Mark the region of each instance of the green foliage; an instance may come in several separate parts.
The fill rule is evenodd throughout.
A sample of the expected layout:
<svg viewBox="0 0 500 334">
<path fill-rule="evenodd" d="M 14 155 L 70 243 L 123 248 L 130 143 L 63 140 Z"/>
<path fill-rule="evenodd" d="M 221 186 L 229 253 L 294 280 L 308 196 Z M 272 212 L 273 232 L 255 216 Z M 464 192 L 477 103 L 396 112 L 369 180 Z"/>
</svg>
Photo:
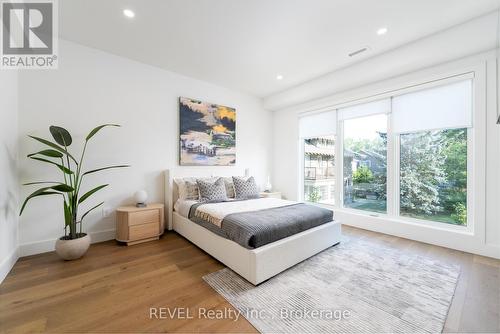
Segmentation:
<svg viewBox="0 0 500 334">
<path fill-rule="evenodd" d="M 433 220 L 432 216 L 446 216 L 457 224 L 466 225 L 467 152 L 467 144 L 466 129 L 452 129 L 454 130 L 431 131 L 412 134 L 401 135 L 401 158 L 400 162 L 401 174 L 400 182 L 401 196 L 401 211 L 407 215 Z"/>
<path fill-rule="evenodd" d="M 51 126 L 50 125 L 49 130 L 53 137 L 56 142 L 57 143 L 62 146 L 66 148 L 72 144 L 72 138 L 69 132 L 65 129 L 61 127 L 55 126 Z"/>
<path fill-rule="evenodd" d="M 374 175 L 374 180 L 372 181 L 373 187 L 373 189 L 376 195 L 378 200 L 384 200 L 384 202 L 387 198 L 387 176 L 385 175 L 376 175 L 375 177 Z"/>
<path fill-rule="evenodd" d="M 451 216 L 454 221 L 458 224 L 461 225 L 466 225 L 467 219 L 467 209 L 464 203 L 457 203 L 454 208 L 454 211 Z"/>
<path fill-rule="evenodd" d="M 62 153 L 66 156 L 70 158 L 76 165 L 77 163 L 77 162 L 75 158 L 64 148 L 60 147 L 60 146 L 45 139 L 33 136 L 29 136 L 29 137 L 42 143 Z M 33 154 L 32 154 L 28 156 L 35 155 Z"/>
<path fill-rule="evenodd" d="M 387 196 L 387 177 L 386 173 L 387 163 L 387 134 L 382 132 L 378 132 L 378 137 L 371 139 L 364 138 L 364 139 L 345 138 L 344 145 L 345 148 L 359 155 L 369 155 L 375 158 L 375 162 L 379 168 L 376 171 L 364 166 L 359 167 L 353 174 L 351 164 L 352 158 L 344 156 L 344 175 L 347 177 L 352 175 L 353 184 L 357 186 L 352 188 L 353 196 L 357 198 L 366 198 L 367 195 L 374 195 L 379 200 L 385 201 Z M 370 183 L 370 187 L 361 187 L 361 183 Z"/>
<path fill-rule="evenodd" d="M 98 132 L 103 128 L 106 127 L 120 127 L 120 125 L 114 124 L 103 124 L 105 125 L 101 125 L 95 128 L 87 135 L 86 140 L 87 141 L 88 141 Z"/>
<path fill-rule="evenodd" d="M 320 188 L 317 186 L 313 186 L 309 193 L 307 195 L 307 201 L 315 203 L 320 201 L 321 199 L 321 195 Z"/>
<path fill-rule="evenodd" d="M 353 174 L 353 182 L 354 184 L 365 183 L 369 183 L 373 181 L 374 177 L 372 171 L 366 166 L 360 166 Z"/>
<path fill-rule="evenodd" d="M 63 154 L 58 151 L 50 149 L 46 149 L 48 150 L 43 150 L 35 153 L 29 154 L 28 157 L 34 156 L 37 155 L 42 155 L 47 157 L 56 158 L 62 158 L 63 156 Z"/>
<path fill-rule="evenodd" d="M 93 207 L 83 214 L 78 222 L 78 212 L 80 204 L 108 184 L 97 186 L 80 197 L 80 191 L 83 180 L 86 175 L 97 172 L 115 168 L 130 167 L 127 165 L 109 166 L 100 168 L 85 172 L 82 171 L 85 154 L 88 142 L 95 134 L 105 127 L 111 126 L 115 127 L 120 126 L 115 124 L 104 124 L 93 129 L 87 136 L 84 145 L 80 160 L 78 161 L 68 152 L 68 148 L 72 143 L 72 138 L 69 132 L 62 127 L 52 126 L 49 129 L 55 143 L 39 137 L 29 136 L 31 138 L 51 148 L 47 149 L 30 154 L 29 153 L 28 158 L 56 166 L 62 173 L 64 182 L 30 182 L 23 185 L 50 184 L 56 185 L 41 188 L 35 191 L 26 198 L 20 210 L 20 216 L 24 211 L 27 204 L 30 200 L 36 197 L 48 195 L 57 195 L 62 196 L 64 203 L 65 234 L 69 227 L 69 239 L 74 239 L 81 236 L 83 219 L 93 210 L 103 204 L 103 202 Z M 80 223 L 80 233 L 77 235 L 77 224 Z M 57 161 L 45 159 L 47 158 L 57 159 Z M 40 155 L 46 157 L 41 159 Z"/>
<path fill-rule="evenodd" d="M 400 205 L 402 214 L 416 218 L 432 220 L 463 225 L 467 225 L 467 212 L 466 208 L 467 192 L 467 129 L 450 129 L 445 130 L 421 132 L 401 135 L 400 158 Z M 370 196 L 377 195 L 377 200 L 386 199 L 386 175 L 380 171 L 385 171 L 385 159 L 374 160 L 376 164 L 371 166 L 372 178 L 365 167 L 360 167 L 356 172 L 352 173 L 352 154 L 358 159 L 364 156 L 377 157 L 373 152 L 385 157 L 387 138 L 385 133 L 379 133 L 379 138 L 369 139 L 360 139 L 346 138 L 344 144 L 345 149 L 354 152 L 344 155 L 344 173 L 346 177 L 352 175 L 353 186 L 351 190 L 353 198 L 361 198 L 365 201 L 372 200 Z"/>
<path fill-rule="evenodd" d="M 453 212 L 457 204 L 462 204 L 466 202 L 467 172 L 467 133 L 465 129 L 461 130 L 445 130 L 442 135 L 443 139 L 443 153 L 445 161 L 444 166 L 447 181 L 440 191 L 440 199 L 443 204 L 444 210 L 451 212 Z"/>
<path fill-rule="evenodd" d="M 211 144 L 218 147 L 228 148 L 229 147 L 234 147 L 235 143 L 234 139 L 230 138 L 226 138 L 228 139 L 216 139 L 211 141 Z"/>
<path fill-rule="evenodd" d="M 421 213 L 426 214 L 430 214 L 441 211 L 439 196 L 439 185 L 445 181 L 444 164 L 442 157 L 442 146 L 439 144 L 440 136 L 432 132 L 419 133 L 403 135 L 401 137 L 400 170 L 400 176 L 401 207 L 405 212 L 417 214 Z"/>
<path fill-rule="evenodd" d="M 81 203 L 98 191 L 108 186 L 110 184 L 103 184 L 105 185 L 101 185 L 89 191 L 79 198 L 78 202 L 79 204 Z"/>
</svg>

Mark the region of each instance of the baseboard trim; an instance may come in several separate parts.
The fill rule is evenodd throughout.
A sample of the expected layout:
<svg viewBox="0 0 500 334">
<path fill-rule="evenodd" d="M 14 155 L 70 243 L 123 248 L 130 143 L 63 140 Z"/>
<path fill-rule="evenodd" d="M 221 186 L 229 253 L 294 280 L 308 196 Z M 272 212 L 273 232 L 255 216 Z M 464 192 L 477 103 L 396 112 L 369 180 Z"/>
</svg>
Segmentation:
<svg viewBox="0 0 500 334">
<path fill-rule="evenodd" d="M 11 254 L 0 263 L 0 285 L 9 273 L 17 261 L 19 257 L 19 247 L 16 247 L 11 253 Z"/>
<path fill-rule="evenodd" d="M 484 243 L 478 235 L 461 233 L 454 231 L 439 229 L 417 224 L 407 224 L 382 217 L 374 217 L 364 214 L 354 213 L 346 211 L 337 210 L 335 217 L 340 220 L 342 224 L 381 233 L 395 236 L 452 249 L 497 259 L 500 259 L 500 247 Z"/>
<path fill-rule="evenodd" d="M 52 239 L 22 244 L 19 247 L 19 257 L 29 256 L 42 253 L 54 251 L 55 243 L 57 238 Z M 91 243 L 101 242 L 110 240 L 115 239 L 115 229 L 108 230 L 95 232 L 89 232 L 91 239 Z"/>
</svg>

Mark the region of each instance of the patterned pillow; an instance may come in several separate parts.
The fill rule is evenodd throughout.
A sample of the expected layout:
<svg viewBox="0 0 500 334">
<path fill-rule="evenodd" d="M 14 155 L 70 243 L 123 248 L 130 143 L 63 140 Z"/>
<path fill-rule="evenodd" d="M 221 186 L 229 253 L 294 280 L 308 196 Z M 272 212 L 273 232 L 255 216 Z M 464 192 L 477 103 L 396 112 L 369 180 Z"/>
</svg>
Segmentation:
<svg viewBox="0 0 500 334">
<path fill-rule="evenodd" d="M 233 177 L 233 181 L 235 192 L 235 198 L 240 199 L 250 199 L 259 198 L 259 192 L 257 186 L 253 177 L 246 179 L 242 177 Z"/>
<path fill-rule="evenodd" d="M 224 179 L 226 190 L 226 194 L 228 198 L 234 198 L 235 196 L 234 184 L 233 183 L 232 177 L 224 177 Z"/>
<path fill-rule="evenodd" d="M 217 202 L 226 201 L 227 199 L 225 183 L 223 178 L 219 178 L 214 182 L 208 181 L 200 179 L 197 179 L 197 182 L 200 194 L 200 201 L 207 202 Z"/>
<path fill-rule="evenodd" d="M 198 186 L 195 179 L 183 178 L 177 178 L 179 179 L 174 179 L 178 187 L 179 197 L 179 199 L 186 200 L 199 200 L 199 191 Z"/>
<path fill-rule="evenodd" d="M 185 199 L 188 200 L 199 200 L 200 197 L 199 192 L 199 188 L 197 184 L 197 182 L 193 182 L 193 181 L 188 180 L 186 181 L 185 182 L 184 188 L 185 190 Z"/>
</svg>

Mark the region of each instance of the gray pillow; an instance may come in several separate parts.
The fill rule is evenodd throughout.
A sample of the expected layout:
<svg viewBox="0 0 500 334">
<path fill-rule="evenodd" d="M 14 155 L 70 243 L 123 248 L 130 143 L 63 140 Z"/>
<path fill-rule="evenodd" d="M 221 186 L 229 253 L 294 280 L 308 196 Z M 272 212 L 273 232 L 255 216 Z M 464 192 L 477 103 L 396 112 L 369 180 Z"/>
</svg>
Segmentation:
<svg viewBox="0 0 500 334">
<path fill-rule="evenodd" d="M 235 192 L 235 199 L 250 199 L 259 198 L 259 192 L 257 186 L 253 177 L 246 179 L 243 177 L 233 177 L 233 181 Z"/>
<path fill-rule="evenodd" d="M 225 183 L 222 178 L 218 178 L 215 182 L 211 181 L 196 179 L 200 195 L 200 201 L 205 202 L 219 202 L 226 201 L 227 199 Z"/>
</svg>

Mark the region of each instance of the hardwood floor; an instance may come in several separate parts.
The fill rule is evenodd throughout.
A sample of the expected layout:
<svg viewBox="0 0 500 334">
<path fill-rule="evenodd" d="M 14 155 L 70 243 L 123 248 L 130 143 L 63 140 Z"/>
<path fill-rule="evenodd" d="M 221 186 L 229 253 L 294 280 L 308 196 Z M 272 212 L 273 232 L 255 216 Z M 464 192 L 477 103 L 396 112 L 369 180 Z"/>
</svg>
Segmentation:
<svg viewBox="0 0 500 334">
<path fill-rule="evenodd" d="M 172 231 L 163 236 L 160 240 L 128 247 L 119 245 L 114 240 L 92 245 L 87 255 L 80 260 L 69 262 L 60 261 L 53 252 L 23 258 L 18 261 L 11 272 L 0 286 L 0 332 L 58 332 L 227 332 L 252 333 L 257 331 L 243 318 L 219 320 L 213 320 L 196 317 L 200 308 L 220 310 L 231 309 L 231 305 L 201 279 L 206 274 L 220 269 L 224 266 Z M 444 332 L 500 332 L 500 261 L 391 236 L 343 226 L 343 233 L 352 238 L 366 238 L 398 248 L 402 251 L 416 253 L 461 265 L 462 271 L 445 326 Z M 188 309 L 193 319 L 172 318 L 162 319 L 150 319 L 150 309 L 161 307 L 183 311 Z"/>
</svg>

